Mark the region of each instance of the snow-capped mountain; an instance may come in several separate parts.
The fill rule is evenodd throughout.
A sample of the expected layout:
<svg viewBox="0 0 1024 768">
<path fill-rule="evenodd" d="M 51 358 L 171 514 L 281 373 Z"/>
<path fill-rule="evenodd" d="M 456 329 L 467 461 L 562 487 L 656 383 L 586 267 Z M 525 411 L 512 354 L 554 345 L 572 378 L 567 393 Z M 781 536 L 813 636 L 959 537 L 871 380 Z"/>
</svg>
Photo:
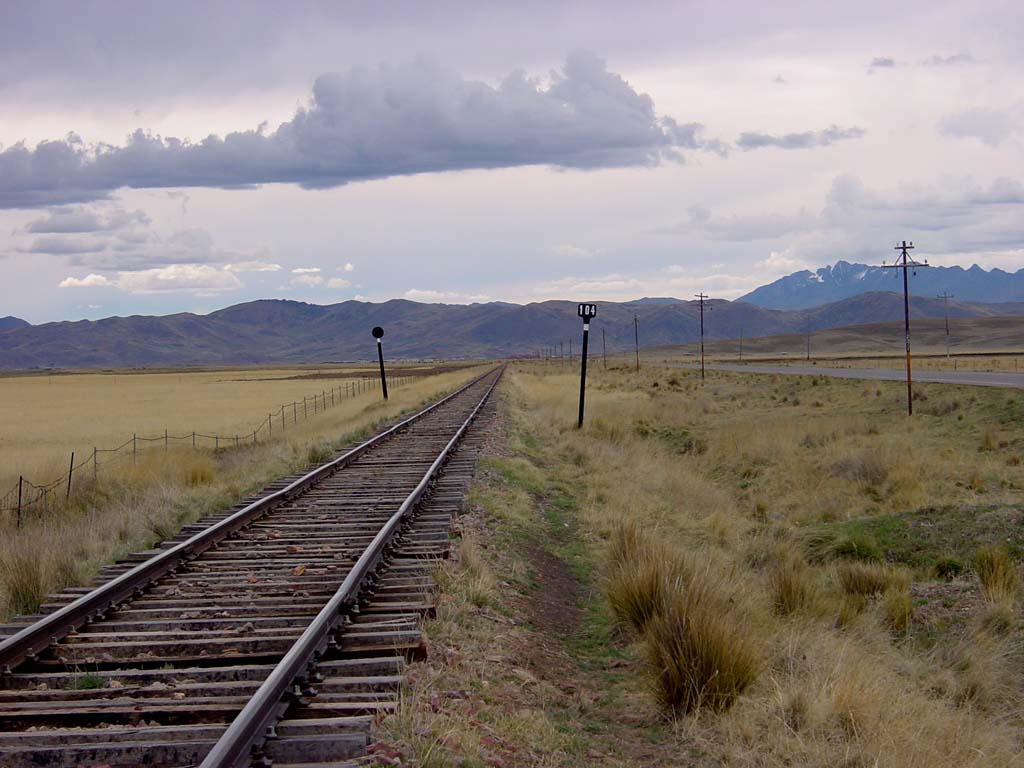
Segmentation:
<svg viewBox="0 0 1024 768">
<path fill-rule="evenodd" d="M 853 264 L 840 260 L 834 265 L 821 268 L 813 272 L 809 270 L 799 271 L 756 289 L 739 299 L 765 308 L 778 309 L 804 309 L 874 291 L 902 291 L 902 271 L 863 264 Z M 929 267 L 917 269 L 915 275 L 911 275 L 909 285 L 911 294 L 926 297 L 933 297 L 944 292 L 951 294 L 959 301 L 998 302 L 1024 301 L 1024 269 L 1011 273 L 998 269 L 986 270 L 974 264 L 968 269 L 957 267 Z"/>
</svg>

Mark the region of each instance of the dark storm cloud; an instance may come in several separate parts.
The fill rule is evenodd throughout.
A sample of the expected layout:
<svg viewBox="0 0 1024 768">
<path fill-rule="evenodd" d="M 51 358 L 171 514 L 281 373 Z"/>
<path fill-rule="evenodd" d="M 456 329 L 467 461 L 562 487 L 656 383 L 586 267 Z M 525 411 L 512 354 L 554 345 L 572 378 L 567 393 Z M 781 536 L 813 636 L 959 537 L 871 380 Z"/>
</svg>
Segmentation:
<svg viewBox="0 0 1024 768">
<path fill-rule="evenodd" d="M 74 134 L 61 141 L 42 142 L 33 149 L 20 144 L 0 153 L 0 207 L 25 207 L 98 199 L 122 187 L 148 188 L 196 186 L 242 188 L 275 182 L 296 183 L 307 188 L 326 188 L 361 180 L 437 171 L 540 165 L 579 169 L 652 165 L 681 159 L 679 149 L 705 149 L 723 153 L 723 145 L 700 138 L 701 125 L 657 116 L 651 97 L 638 92 L 591 53 L 574 53 L 546 87 L 516 71 L 495 87 L 462 79 L 456 73 L 421 59 L 405 65 L 362 68 L 316 78 L 310 105 L 269 133 L 264 127 L 220 137 L 212 135 L 197 143 L 135 131 L 124 146 L 86 146 Z"/>
<path fill-rule="evenodd" d="M 741 134 L 736 143 L 741 149 L 750 150 L 768 147 L 774 147 L 784 149 L 804 149 L 827 146 L 841 140 L 861 138 L 865 134 L 865 130 L 859 127 L 841 128 L 834 125 L 824 130 L 774 135 L 755 132 L 746 132 Z"/>
</svg>

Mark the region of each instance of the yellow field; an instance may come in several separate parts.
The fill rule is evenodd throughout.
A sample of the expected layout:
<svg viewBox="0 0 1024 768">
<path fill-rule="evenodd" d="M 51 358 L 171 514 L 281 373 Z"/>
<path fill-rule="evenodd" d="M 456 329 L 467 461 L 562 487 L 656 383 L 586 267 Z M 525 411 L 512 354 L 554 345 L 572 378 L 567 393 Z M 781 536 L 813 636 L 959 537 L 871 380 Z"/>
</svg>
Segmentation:
<svg viewBox="0 0 1024 768">
<path fill-rule="evenodd" d="M 66 504 L 61 493 L 49 508 L 34 507 L 23 516 L 22 526 L 16 529 L 14 514 L 6 513 L 0 523 L 0 616 L 34 611 L 44 596 L 63 586 L 86 583 L 101 565 L 129 552 L 173 536 L 182 525 L 225 508 L 277 477 L 306 468 L 380 424 L 449 392 L 485 369 L 479 366 L 448 369 L 433 375 L 412 377 L 392 391 L 386 404 L 375 390 L 339 401 L 327 411 L 276 431 L 272 439 L 217 452 L 187 445 L 141 451 L 135 464 L 126 450 L 123 460 L 102 465 L 94 483 L 90 466 L 76 475 L 74 493 Z M 8 480 L 30 470 L 46 481 L 68 470 L 64 459 L 53 460 L 53 453 L 66 455 L 74 447 L 91 452 L 91 446 L 122 441 L 133 430 L 160 432 L 165 427 L 183 432 L 193 429 L 250 430 L 261 414 L 277 405 L 338 384 L 332 379 L 281 380 L 293 371 L 220 372 L 70 376 L 48 382 L 45 377 L 19 377 L 0 380 L 5 428 L 1 459 Z M 60 405 L 48 406 L 47 391 L 61 391 Z M 264 381 L 272 373 L 283 378 Z"/>
<path fill-rule="evenodd" d="M 303 418 L 302 398 L 341 386 L 369 387 L 356 398 L 361 406 L 380 398 L 376 368 L 364 366 L 338 366 L 313 369 L 288 368 L 148 373 L 90 373 L 50 376 L 13 376 L 0 379 L 0 493 L 6 492 L 22 475 L 40 485 L 67 473 L 71 451 L 75 452 L 76 464 L 91 456 L 94 448 L 113 448 L 131 440 L 134 432 L 141 438 L 162 436 L 167 429 L 171 435 L 188 435 L 194 431 L 207 435 L 244 436 L 265 423 L 269 412 L 278 413 L 279 406 L 299 401 L 296 410 L 301 425 Z M 138 449 L 163 448 L 163 441 L 138 441 Z M 397 377 L 412 366 L 390 368 L 392 377 Z M 294 424 L 290 405 L 285 420 L 285 431 Z M 213 447 L 213 441 L 199 439 L 199 445 Z M 311 401 L 307 408 L 312 419 L 314 408 Z M 399 381 L 392 381 L 392 391 L 400 387 Z M 100 462 L 114 458 L 101 453 Z"/>
</svg>

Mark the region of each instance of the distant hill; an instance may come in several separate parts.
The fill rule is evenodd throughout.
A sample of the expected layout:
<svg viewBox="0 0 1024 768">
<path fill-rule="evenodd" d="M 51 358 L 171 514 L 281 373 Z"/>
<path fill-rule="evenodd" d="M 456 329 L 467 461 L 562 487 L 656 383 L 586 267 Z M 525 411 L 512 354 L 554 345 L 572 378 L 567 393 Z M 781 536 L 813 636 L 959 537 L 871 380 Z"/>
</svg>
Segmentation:
<svg viewBox="0 0 1024 768">
<path fill-rule="evenodd" d="M 203 316 L 186 313 L 163 316 L 114 317 L 96 321 L 59 322 L 15 328 L 0 334 L 0 369 L 150 367 L 188 365 L 280 364 L 371 359 L 376 350 L 369 330 L 376 324 L 385 327 L 385 352 L 392 359 L 457 358 L 486 358 L 536 355 L 541 348 L 580 340 L 581 323 L 576 314 L 576 302 L 550 301 L 525 305 L 498 303 L 463 305 L 425 304 L 404 300 L 375 303 L 351 301 L 325 306 L 282 300 L 262 300 L 232 306 Z M 868 322 L 882 322 L 902 318 L 902 297 L 895 293 L 870 293 L 806 310 L 786 311 L 767 309 L 746 302 L 708 301 L 705 322 L 708 340 L 802 332 Z M 633 315 L 639 318 L 641 346 L 687 343 L 699 339 L 698 303 L 675 300 L 671 302 L 598 303 L 598 315 L 592 327 L 591 350 L 596 356 L 602 352 L 602 330 L 611 353 L 633 349 Z M 996 304 L 949 302 L 951 317 L 1024 316 L 1024 303 Z M 914 297 L 912 308 L 914 317 L 942 317 L 942 300 Z"/>
<path fill-rule="evenodd" d="M 799 271 L 756 289 L 737 300 L 772 309 L 805 309 L 848 298 L 862 293 L 882 291 L 902 291 L 902 273 L 898 270 L 875 266 L 838 261 L 835 265 L 821 268 L 813 272 L 807 270 Z M 981 302 L 1024 302 L 1024 269 L 1011 273 L 999 269 L 985 270 L 975 264 L 967 270 L 960 267 L 928 267 L 919 269 L 909 282 L 910 293 L 918 296 L 933 297 L 944 292 L 952 293 L 958 301 Z"/>
<path fill-rule="evenodd" d="M 31 325 L 26 321 L 13 316 L 7 316 L 5 317 L 0 317 L 0 332 L 2 332 L 18 328 L 25 327 Z"/>
</svg>

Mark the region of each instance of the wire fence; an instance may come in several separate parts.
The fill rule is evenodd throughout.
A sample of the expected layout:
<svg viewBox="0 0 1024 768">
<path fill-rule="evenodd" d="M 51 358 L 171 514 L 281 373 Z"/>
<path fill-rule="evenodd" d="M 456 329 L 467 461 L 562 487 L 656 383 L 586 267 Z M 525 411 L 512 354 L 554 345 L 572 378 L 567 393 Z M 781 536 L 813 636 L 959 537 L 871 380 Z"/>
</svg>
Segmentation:
<svg viewBox="0 0 1024 768">
<path fill-rule="evenodd" d="M 30 515 L 46 515 L 63 501 L 69 500 L 76 486 L 87 480 L 97 483 L 101 471 L 118 464 L 137 462 L 140 453 L 157 449 L 168 451 L 173 447 L 219 451 L 257 444 L 287 434 L 289 427 L 294 429 L 298 423 L 315 417 L 346 400 L 371 390 L 381 390 L 381 381 L 375 378 L 357 378 L 327 390 L 278 406 L 250 430 L 229 435 L 194 431 L 178 434 L 165 429 L 162 435 L 148 436 L 135 433 L 119 445 L 111 448 L 94 447 L 90 453 L 76 463 L 75 452 L 71 453 L 68 471 L 58 478 L 47 483 L 38 484 L 21 475 L 12 488 L 0 497 L 0 518 L 20 528 Z M 388 390 L 401 387 L 415 377 L 388 376 Z"/>
</svg>

